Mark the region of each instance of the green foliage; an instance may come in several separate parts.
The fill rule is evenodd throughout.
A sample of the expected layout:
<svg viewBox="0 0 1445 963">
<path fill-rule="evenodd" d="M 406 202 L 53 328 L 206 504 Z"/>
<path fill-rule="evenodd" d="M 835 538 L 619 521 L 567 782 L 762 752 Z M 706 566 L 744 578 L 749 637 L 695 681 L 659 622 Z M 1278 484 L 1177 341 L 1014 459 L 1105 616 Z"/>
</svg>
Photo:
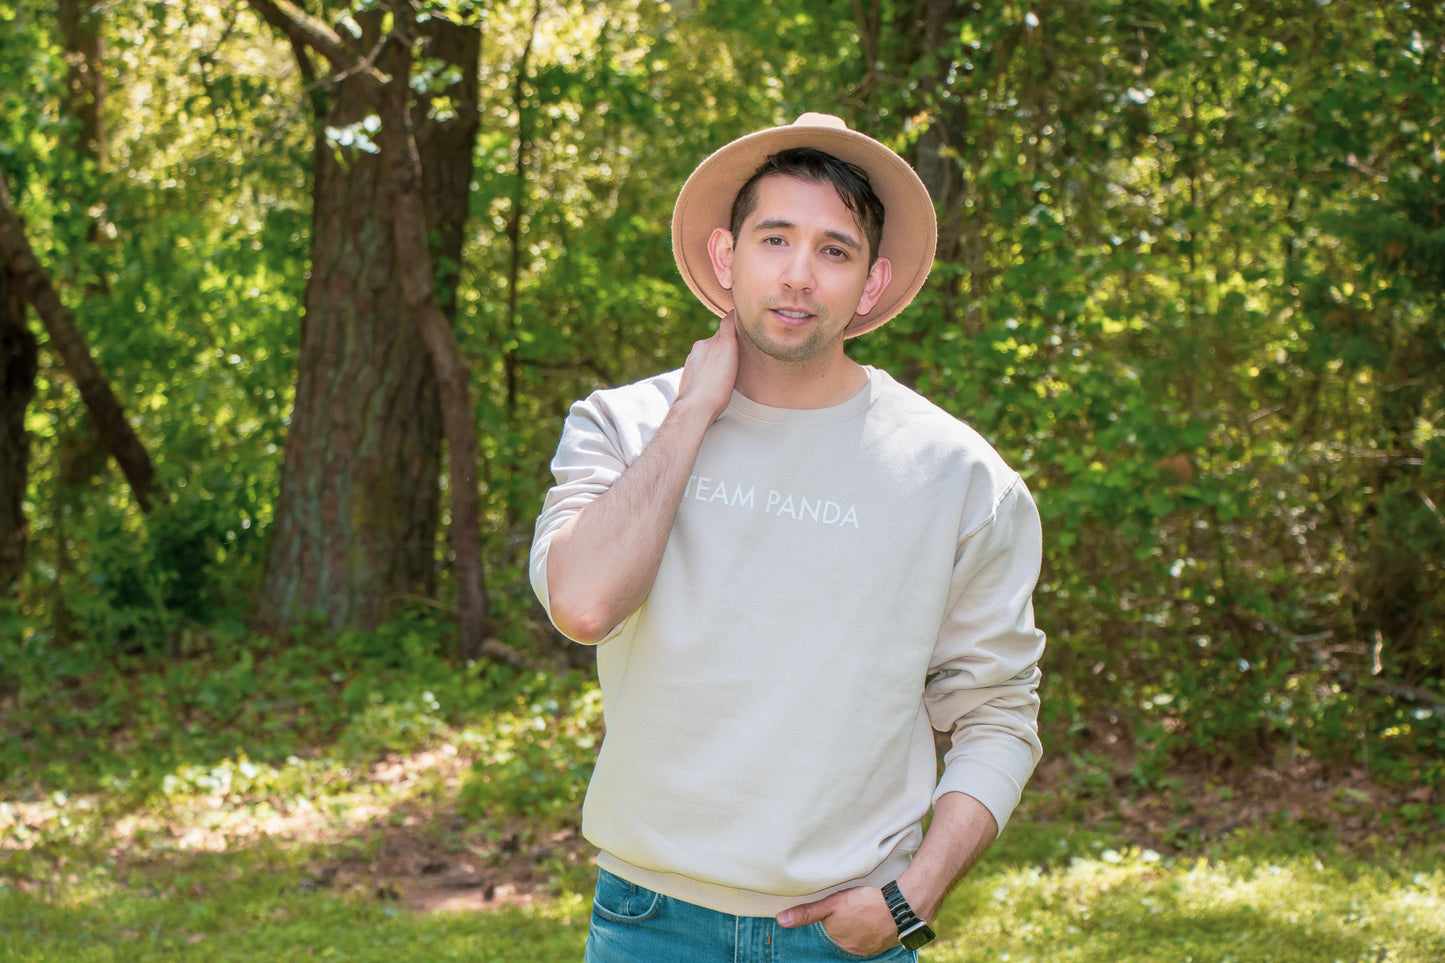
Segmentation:
<svg viewBox="0 0 1445 963">
<path fill-rule="evenodd" d="M 1048 864 L 1010 863 L 992 854 L 949 901 L 936 926 L 948 936 L 929 958 L 948 961 L 1017 960 L 1090 960 L 1149 961 L 1167 958 L 1263 961 L 1316 960 L 1323 945 L 1332 959 L 1360 961 L 1384 958 L 1424 962 L 1445 947 L 1432 892 L 1439 875 L 1423 867 L 1325 867 L 1308 849 L 1274 858 L 1261 853 L 1270 843 L 1237 842 L 1230 853 L 1209 859 L 1169 859 L 1150 849 L 1113 849 L 1101 840 L 1075 841 L 1058 834 L 1059 852 Z M 1050 825 L 1042 833 L 1060 833 Z"/>
<path fill-rule="evenodd" d="M 201 957 L 213 961 L 300 960 L 320 955 L 359 961 L 384 961 L 415 954 L 438 960 L 490 961 L 494 963 L 547 963 L 580 957 L 587 915 L 576 899 L 481 914 L 440 914 L 421 916 L 404 912 L 371 894 L 336 894 L 317 889 L 295 856 L 266 847 L 242 854 L 176 861 L 157 874 L 127 873 L 79 881 L 52 901 L 0 884 L 0 911 L 9 922 L 0 935 L 0 957 L 15 963 L 179 960 Z"/>
<path fill-rule="evenodd" d="M 675 279 L 667 233 L 674 192 L 698 160 L 732 137 L 812 109 L 833 110 L 909 154 L 959 190 L 942 223 L 949 245 L 915 307 L 851 349 L 857 359 L 889 368 L 980 429 L 1029 480 L 1047 527 L 1038 619 L 1051 636 L 1043 716 L 1050 752 L 1075 754 L 1069 819 L 1019 820 L 948 905 L 930 960 L 1179 959 L 1441 959 L 1445 893 L 1434 851 L 1344 856 L 1318 824 L 1206 845 L 1173 826 L 1171 840 L 1206 852 L 1200 861 L 1125 846 L 1089 820 L 1109 799 L 1178 789 L 1181 758 L 1224 767 L 1308 756 L 1414 790 L 1383 822 L 1437 839 L 1445 772 L 1445 515 L 1445 230 L 1444 226 L 1445 22 L 1437 4 L 964 4 L 958 23 L 930 29 L 921 3 L 623 3 L 489 6 L 472 222 L 458 283 L 457 334 L 473 367 L 491 613 L 500 639 L 534 655 L 548 634 L 526 579 L 526 549 L 565 405 L 582 393 L 678 365 L 712 321 Z M 107 149 L 96 163 L 77 152 L 50 10 L 27 0 L 0 10 L 0 170 L 25 215 L 30 237 L 156 462 L 165 502 L 144 517 L 90 442 L 71 379 L 45 348 L 31 429 L 30 572 L 21 601 L 0 609 L 1 956 L 21 960 L 348 957 L 552 960 L 578 957 L 587 913 L 577 895 L 496 916 L 416 918 L 370 893 L 318 889 L 311 864 L 368 853 L 378 840 L 357 812 L 395 824 L 446 803 L 489 859 L 513 840 L 572 825 L 602 724 L 595 689 L 575 675 L 450 664 L 447 622 L 411 610 L 382 631 L 333 636 L 300 624 L 287 644 L 250 635 L 238 622 L 260 573 L 290 412 L 309 247 L 310 131 L 302 99 L 324 93 L 248 10 L 123 3 L 106 8 Z M 254 840 L 254 823 L 282 811 L 319 813 L 339 842 L 289 848 Z M 1120 771 L 1084 744 L 1102 716 L 1134 750 Z M 226 852 L 179 852 L 174 827 L 227 839 Z M 404 788 L 380 788 L 369 774 L 430 759 Z M 559 887 L 585 893 L 585 868 L 546 865 Z M 1335 815 L 1356 820 L 1366 803 L 1343 792 Z M 474 5 L 437 3 L 434 13 L 473 16 Z"/>
<path fill-rule="evenodd" d="M 258 575 L 260 534 L 269 519 L 291 390 L 297 294 L 277 281 L 305 270 L 305 135 L 280 137 L 258 125 L 290 93 L 258 78 L 223 76 L 212 57 L 196 71 L 154 73 L 162 64 L 183 62 L 237 31 L 210 11 L 178 24 L 170 7 L 123 5 L 106 17 L 105 48 L 110 73 L 130 83 L 109 83 L 105 117 L 110 151 L 128 166 L 77 160 L 72 127 L 62 108 L 63 65 L 38 38 L 23 78 L 5 73 L 0 89 L 25 91 L 15 114 L 29 136 L 4 142 L 11 161 L 3 169 L 28 222 L 31 240 L 151 455 L 165 504 L 144 519 L 88 434 L 75 389 L 43 342 L 40 391 L 27 423 L 34 442 L 29 508 L 33 570 L 24 609 L 53 634 L 93 634 L 124 649 L 169 650 L 182 629 L 231 617 Z M 26 24 L 50 23 L 26 9 Z"/>
<path fill-rule="evenodd" d="M 475 958 L 479 922 L 502 955 L 481 958 L 550 960 L 574 954 L 586 930 L 578 896 L 484 916 L 416 917 L 369 888 L 327 883 L 337 864 L 374 857 L 377 840 L 366 813 L 382 808 L 390 825 L 464 797 L 479 809 L 445 823 L 467 827 L 457 844 L 501 862 L 523 816 L 532 835 L 575 825 L 574 801 L 587 773 L 556 766 L 545 779 L 506 760 L 523 756 L 539 763 L 589 758 L 599 722 L 595 687 L 578 679 L 478 666 L 459 671 L 446 662 L 444 634 L 431 619 L 411 614 L 383 631 L 279 645 L 235 633 L 197 641 L 186 658 L 126 660 L 122 668 L 87 651 L 0 642 L 7 737 L 0 752 L 0 825 L 6 859 L 0 872 L 0 957 L 8 959 L 110 959 L 121 944 L 132 959 L 162 959 L 189 953 L 219 959 L 335 953 L 414 953 Z M 255 829 L 282 816 L 324 828 L 315 844 L 270 842 Z M 513 953 L 512 939 L 528 932 L 535 957 Z M 448 765 L 467 775 L 461 790 L 446 788 Z M 562 884 L 566 864 L 547 862 Z M 53 878 L 56 859 L 73 868 Z M 404 767 L 405 779 L 380 775 Z"/>
<path fill-rule="evenodd" d="M 560 684 L 546 677 L 538 677 L 521 693 L 510 708 L 495 714 L 487 737 L 473 746 L 480 753 L 458 795 L 458 813 L 474 819 L 499 812 L 528 812 L 549 821 L 567 818 L 579 810 L 583 791 L 590 777 L 601 728 L 601 695 L 594 687 L 579 692 L 573 679 Z"/>
<path fill-rule="evenodd" d="M 65 597 L 68 630 L 98 649 L 163 656 L 184 648 L 186 636 L 242 616 L 262 556 L 256 520 L 268 509 L 250 492 L 226 478 L 214 478 L 209 485 L 186 486 L 176 497 L 140 517 L 128 505 L 81 496 L 82 516 L 70 520 L 68 538 L 87 547 L 88 553 L 76 568 L 59 576 L 54 590 Z M 46 633 L 36 633 L 37 641 L 49 637 Z"/>
<path fill-rule="evenodd" d="M 729 138 L 812 109 L 833 110 L 908 154 L 948 196 L 940 263 L 914 308 L 850 349 L 858 360 L 886 367 L 980 429 L 1027 478 L 1045 520 L 1047 556 L 1036 607 L 1049 635 L 1045 722 L 1067 737 L 1101 713 L 1120 718 L 1140 750 L 1137 785 L 1163 786 L 1180 756 L 1267 762 L 1297 752 L 1401 782 L 1440 783 L 1445 665 L 1445 387 L 1445 230 L 1442 226 L 1445 16 L 1432 4 L 1107 3 L 963 4 L 953 25 L 928 22 L 946 3 L 653 3 L 488 7 L 472 215 L 457 285 L 457 335 L 472 366 L 493 634 L 525 652 L 549 651 L 549 633 L 526 580 L 526 551 L 566 404 L 591 390 L 676 366 L 713 322 L 676 280 L 667 233 L 675 191 L 697 162 Z M 60 726 L 84 736 L 106 766 L 108 733 L 126 709 L 99 685 L 123 686 L 139 654 L 169 658 L 178 695 L 166 713 L 203 734 L 251 711 L 206 680 L 211 653 L 251 652 L 220 673 L 229 686 L 273 661 L 312 681 L 295 696 L 353 760 L 435 739 L 461 700 L 490 693 L 485 677 L 394 694 L 355 680 L 319 683 L 306 667 L 380 656 L 378 638 L 429 661 L 447 627 L 405 619 L 388 634 L 335 640 L 296 627 L 298 644 L 277 648 L 232 629 L 260 578 L 291 406 L 309 246 L 310 148 L 305 99 L 327 91 L 297 74 L 290 51 L 248 10 L 123 3 L 106 9 L 106 150 L 93 162 L 78 152 L 64 100 L 66 68 L 45 9 L 24 0 L 0 23 L 0 165 L 40 253 L 155 461 L 166 502 L 144 518 L 89 437 L 71 380 L 47 349 L 31 414 L 30 569 L 20 604 L 3 616 L 26 738 L 0 758 L 43 764 Z M 466 791 L 478 813 L 498 802 L 487 777 L 581 747 L 520 739 L 497 745 Z M 59 687 L 55 721 L 40 720 L 37 686 Z M 440 554 L 438 611 L 455 588 Z M 434 15 L 473 16 L 473 5 L 434 4 Z M 114 674 L 77 680 L 90 662 L 113 663 Z M 278 728 L 268 736 L 283 753 L 299 741 Z M 277 764 L 262 746 L 244 747 L 255 764 Z M 522 734 L 530 710 L 506 703 Z M 236 758 L 220 736 L 207 757 Z M 340 24 L 371 4 L 326 13 Z M 559 699 L 560 720 L 584 711 Z"/>
<path fill-rule="evenodd" d="M 956 268 L 944 263 L 918 306 L 854 355 L 908 375 L 928 394 L 981 429 L 1028 478 L 1045 520 L 1047 556 L 1037 612 L 1056 642 L 1048 654 L 1049 695 L 1084 711 L 1121 713 L 1146 751 L 1139 778 L 1155 785 L 1176 755 L 1199 751 L 1270 761 L 1287 746 L 1408 781 L 1419 758 L 1388 732 L 1403 715 L 1422 750 L 1440 737 L 1444 521 L 1430 493 L 1445 489 L 1438 467 L 1442 302 L 1437 265 L 1442 60 L 1438 9 L 1351 7 L 1351 31 L 1338 30 L 1339 9 L 1299 9 L 1283 20 L 1263 5 L 1207 6 L 1129 15 L 1083 1 L 1024 16 L 1008 6 L 971 10 L 935 50 L 905 31 L 882 34 L 888 53 L 930 88 L 916 141 L 922 151 L 932 127 L 948 131 L 961 189 Z M 1416 696 L 1373 683 L 1377 677 L 1422 687 Z M 881 113 L 895 99 L 878 90 L 869 105 Z M 1328 42 L 1305 40 L 1329 18 Z"/>
<path fill-rule="evenodd" d="M 1288 962 L 1317 960 L 1323 946 L 1333 960 L 1427 963 L 1444 951 L 1445 884 L 1438 870 L 1408 861 L 1396 871 L 1360 862 L 1321 862 L 1309 852 L 1270 857 L 1258 843 L 1241 845 L 1213 860 L 1172 860 L 1151 852 L 1066 839 L 1064 827 L 1040 826 L 1037 834 L 1059 834 L 1048 864 L 992 853 L 952 896 L 936 924 L 942 936 L 924 954 L 938 963 L 1007 960 L 1158 960 L 1162 954 L 1183 959 Z M 286 959 L 326 954 L 364 961 L 423 955 L 429 959 L 550 963 L 579 957 L 586 933 L 587 902 L 574 897 L 496 913 L 413 915 L 367 894 L 342 895 L 307 889 L 304 868 L 270 847 L 202 859 L 172 859 L 164 869 L 79 878 L 53 899 L 0 885 L 0 910 L 11 923 L 0 940 L 6 960 L 112 960 L 122 944 L 128 960 L 149 961 L 196 956 L 217 960 Z"/>
<path fill-rule="evenodd" d="M 447 663 L 448 633 L 429 618 L 409 615 L 379 633 L 356 633 L 320 642 L 304 636 L 288 644 L 248 636 L 236 625 L 186 635 L 183 651 L 162 659 L 105 657 L 104 644 L 57 646 L 39 638 L 16 641 L 0 639 L 0 663 L 5 670 L 7 738 L 0 750 L 0 786 L 21 779 L 42 786 L 64 785 L 69 791 L 121 786 L 143 798 L 159 791 L 180 766 L 199 765 L 207 772 L 219 761 L 245 759 L 257 765 L 282 765 L 309 744 L 334 743 L 341 762 L 363 766 L 394 752 L 409 753 L 434 742 L 460 720 L 510 697 L 513 672 L 484 663 L 460 670 Z"/>
</svg>

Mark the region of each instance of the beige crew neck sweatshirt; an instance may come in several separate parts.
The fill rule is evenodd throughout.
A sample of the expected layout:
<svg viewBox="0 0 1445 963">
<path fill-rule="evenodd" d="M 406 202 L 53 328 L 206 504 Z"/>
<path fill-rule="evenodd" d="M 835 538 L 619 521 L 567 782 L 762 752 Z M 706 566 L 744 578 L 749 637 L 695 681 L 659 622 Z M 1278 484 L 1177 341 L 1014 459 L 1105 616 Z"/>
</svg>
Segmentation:
<svg viewBox="0 0 1445 963">
<path fill-rule="evenodd" d="M 767 408 L 737 394 L 703 440 L 649 598 L 599 644 L 598 671 L 607 729 L 583 809 L 584 834 L 600 851 L 598 864 L 642 886 L 723 912 L 762 917 L 856 884 L 879 885 L 897 877 L 922 839 L 921 821 L 937 796 L 952 790 L 975 796 L 1003 827 L 1041 754 L 1036 725 L 1043 634 L 1034 626 L 1031 597 L 1040 567 L 1041 538 L 1037 511 L 1021 479 L 975 431 L 876 369 L 863 390 L 840 406 L 809 410 Z M 545 608 L 547 546 L 560 525 L 606 490 L 641 453 L 677 395 L 679 371 L 599 392 L 572 406 L 552 468 L 556 480 L 536 524 L 530 579 Z M 940 777 L 931 733 L 934 727 L 954 735 Z"/>
</svg>

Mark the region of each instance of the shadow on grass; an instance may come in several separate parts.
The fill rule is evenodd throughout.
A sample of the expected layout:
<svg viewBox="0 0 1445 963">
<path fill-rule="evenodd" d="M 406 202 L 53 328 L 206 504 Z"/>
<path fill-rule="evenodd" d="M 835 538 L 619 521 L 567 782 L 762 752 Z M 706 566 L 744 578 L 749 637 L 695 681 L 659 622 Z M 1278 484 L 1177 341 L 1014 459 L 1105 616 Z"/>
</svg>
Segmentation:
<svg viewBox="0 0 1445 963">
<path fill-rule="evenodd" d="M 588 907 L 582 897 L 566 896 L 472 913 L 418 913 L 407 910 L 389 887 L 358 879 L 347 881 L 326 874 L 333 847 L 296 847 L 261 839 L 223 853 L 193 852 L 152 853 L 143 859 L 118 858 L 107 865 L 82 866 L 77 859 L 55 853 L 30 854 L 32 862 L 56 864 L 52 874 L 0 880 L 0 960 L 14 963 L 184 960 L 224 961 L 334 958 L 389 963 L 402 959 L 467 960 L 550 963 L 581 959 Z"/>
</svg>

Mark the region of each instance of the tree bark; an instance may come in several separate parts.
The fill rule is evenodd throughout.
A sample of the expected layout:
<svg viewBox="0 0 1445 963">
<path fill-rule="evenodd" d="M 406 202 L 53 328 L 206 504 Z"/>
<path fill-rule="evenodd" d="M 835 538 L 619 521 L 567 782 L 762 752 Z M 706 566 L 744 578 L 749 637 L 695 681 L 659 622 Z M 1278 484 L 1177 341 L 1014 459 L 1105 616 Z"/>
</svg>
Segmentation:
<svg viewBox="0 0 1445 963">
<path fill-rule="evenodd" d="M 448 442 L 452 520 L 453 571 L 459 602 L 459 655 L 464 661 L 481 657 L 489 626 L 479 539 L 481 521 L 477 471 L 479 461 L 473 408 L 469 388 L 470 370 L 452 330 L 452 323 L 433 295 L 435 272 L 427 247 L 423 168 L 409 113 L 409 55 L 397 58 L 397 73 L 382 92 L 382 140 L 389 169 L 398 272 L 407 308 L 429 353 L 440 387 L 445 434 Z M 479 32 L 431 20 L 428 53 L 449 62 L 474 60 L 479 54 Z M 396 16 L 398 34 L 408 46 L 417 41 L 416 24 L 405 17 L 409 10 L 400 3 Z M 453 152 L 453 157 L 468 158 L 463 198 L 470 182 L 470 149 Z M 424 131 L 429 122 L 419 118 Z"/>
<path fill-rule="evenodd" d="M 96 0 L 57 0 L 57 22 L 68 65 L 66 105 L 67 114 L 78 122 L 76 141 L 82 156 L 97 160 L 105 154 L 105 133 L 101 118 L 105 94 L 102 53 L 101 27 L 103 20 Z"/>
<path fill-rule="evenodd" d="M 318 118 L 313 195 L 312 269 L 305 293 L 297 390 L 266 570 L 252 616 L 259 628 L 280 633 L 302 617 L 318 616 L 332 629 L 373 627 L 390 617 L 401 599 L 435 594 L 444 402 L 452 444 L 453 536 L 463 608 L 477 609 L 471 586 L 479 593 L 479 525 L 474 511 L 468 516 L 465 491 L 476 492 L 475 439 L 465 365 L 451 335 L 452 279 L 441 280 L 442 301 L 436 301 L 432 249 L 438 262 L 459 263 L 467 213 L 477 119 L 475 107 L 480 30 L 431 20 L 428 54 L 460 69 L 461 83 L 447 92 L 459 109 L 454 120 L 429 120 L 407 85 L 412 50 L 381 35 L 379 15 L 361 16 L 362 37 L 348 40 L 287 4 L 252 0 L 252 7 L 289 37 L 300 58 L 317 53 L 332 67 L 327 115 Z M 390 146 L 396 122 L 388 119 L 375 134 L 385 150 L 336 144 L 323 131 L 348 128 L 400 110 L 420 173 L 399 184 Z M 463 570 L 475 562 L 478 578 Z"/>
<path fill-rule="evenodd" d="M 28 528 L 23 510 L 29 467 L 29 435 L 25 428 L 26 410 L 35 393 L 38 368 L 37 341 L 27 324 L 24 300 L 7 264 L 0 260 L 0 602 L 13 596 L 22 581 L 25 569 Z"/>
<path fill-rule="evenodd" d="M 49 335 L 51 347 L 57 352 L 74 381 L 103 444 L 121 468 L 141 509 L 148 512 L 155 492 L 154 471 L 148 454 L 126 419 L 123 408 L 92 356 L 85 339 L 32 250 L 5 184 L 0 180 L 0 255 L 7 262 L 27 301 L 34 305 Z"/>
<path fill-rule="evenodd" d="M 863 83 L 872 110 L 876 106 L 879 72 L 895 76 L 910 76 L 921 62 L 933 63 L 933 84 L 925 86 L 927 118 L 914 150 L 913 165 L 936 207 L 938 233 L 935 260 L 942 264 L 967 263 L 965 246 L 967 182 L 962 158 L 967 148 L 969 114 L 964 97 L 949 87 L 948 79 L 958 44 L 959 26 L 975 7 L 964 0 L 920 0 L 896 6 L 891 19 L 885 19 L 882 3 L 854 0 L 854 15 L 860 35 L 860 47 L 870 67 Z M 970 330 L 977 329 L 976 312 L 963 297 L 961 276 L 935 274 L 931 285 L 941 296 L 943 317 Z M 904 384 L 915 385 L 921 370 L 921 353 L 917 353 L 893 372 Z M 899 329 L 890 334 L 892 339 L 922 342 L 922 332 Z"/>
<path fill-rule="evenodd" d="M 916 170 L 933 198 L 939 214 L 937 256 L 944 263 L 958 262 L 963 237 L 966 185 L 961 158 L 966 153 L 968 130 L 968 105 L 957 93 L 949 92 L 949 98 L 936 105 L 928 124 L 920 136 L 917 149 Z M 948 91 L 947 78 L 950 66 L 949 46 L 957 41 L 960 24 L 969 10 L 961 0 L 926 0 L 920 13 L 923 21 L 924 55 L 937 58 L 938 64 L 934 87 L 936 91 Z"/>
</svg>

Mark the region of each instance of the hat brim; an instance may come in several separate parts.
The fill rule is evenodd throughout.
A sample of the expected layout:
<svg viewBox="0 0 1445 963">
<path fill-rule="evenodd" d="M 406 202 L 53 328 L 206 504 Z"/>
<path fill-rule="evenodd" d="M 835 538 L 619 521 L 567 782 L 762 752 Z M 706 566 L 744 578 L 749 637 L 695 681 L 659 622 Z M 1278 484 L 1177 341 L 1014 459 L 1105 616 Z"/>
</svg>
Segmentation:
<svg viewBox="0 0 1445 963">
<path fill-rule="evenodd" d="M 732 204 L 739 190 L 771 154 L 793 147 L 813 147 L 863 168 L 885 209 L 884 230 L 877 255 L 889 260 L 893 275 L 881 298 L 867 314 L 857 314 L 843 332 L 849 338 L 877 328 L 901 312 L 922 288 L 933 263 L 937 236 L 936 214 L 929 193 L 913 169 L 897 153 L 870 137 L 847 128 L 838 118 L 820 114 L 804 114 L 792 125 L 762 130 L 740 138 L 714 152 L 697 167 L 679 193 L 672 219 L 673 252 L 679 271 L 692 292 L 719 317 L 733 308 L 732 292 L 718 282 L 707 246 L 716 228 L 728 229 Z"/>
</svg>

